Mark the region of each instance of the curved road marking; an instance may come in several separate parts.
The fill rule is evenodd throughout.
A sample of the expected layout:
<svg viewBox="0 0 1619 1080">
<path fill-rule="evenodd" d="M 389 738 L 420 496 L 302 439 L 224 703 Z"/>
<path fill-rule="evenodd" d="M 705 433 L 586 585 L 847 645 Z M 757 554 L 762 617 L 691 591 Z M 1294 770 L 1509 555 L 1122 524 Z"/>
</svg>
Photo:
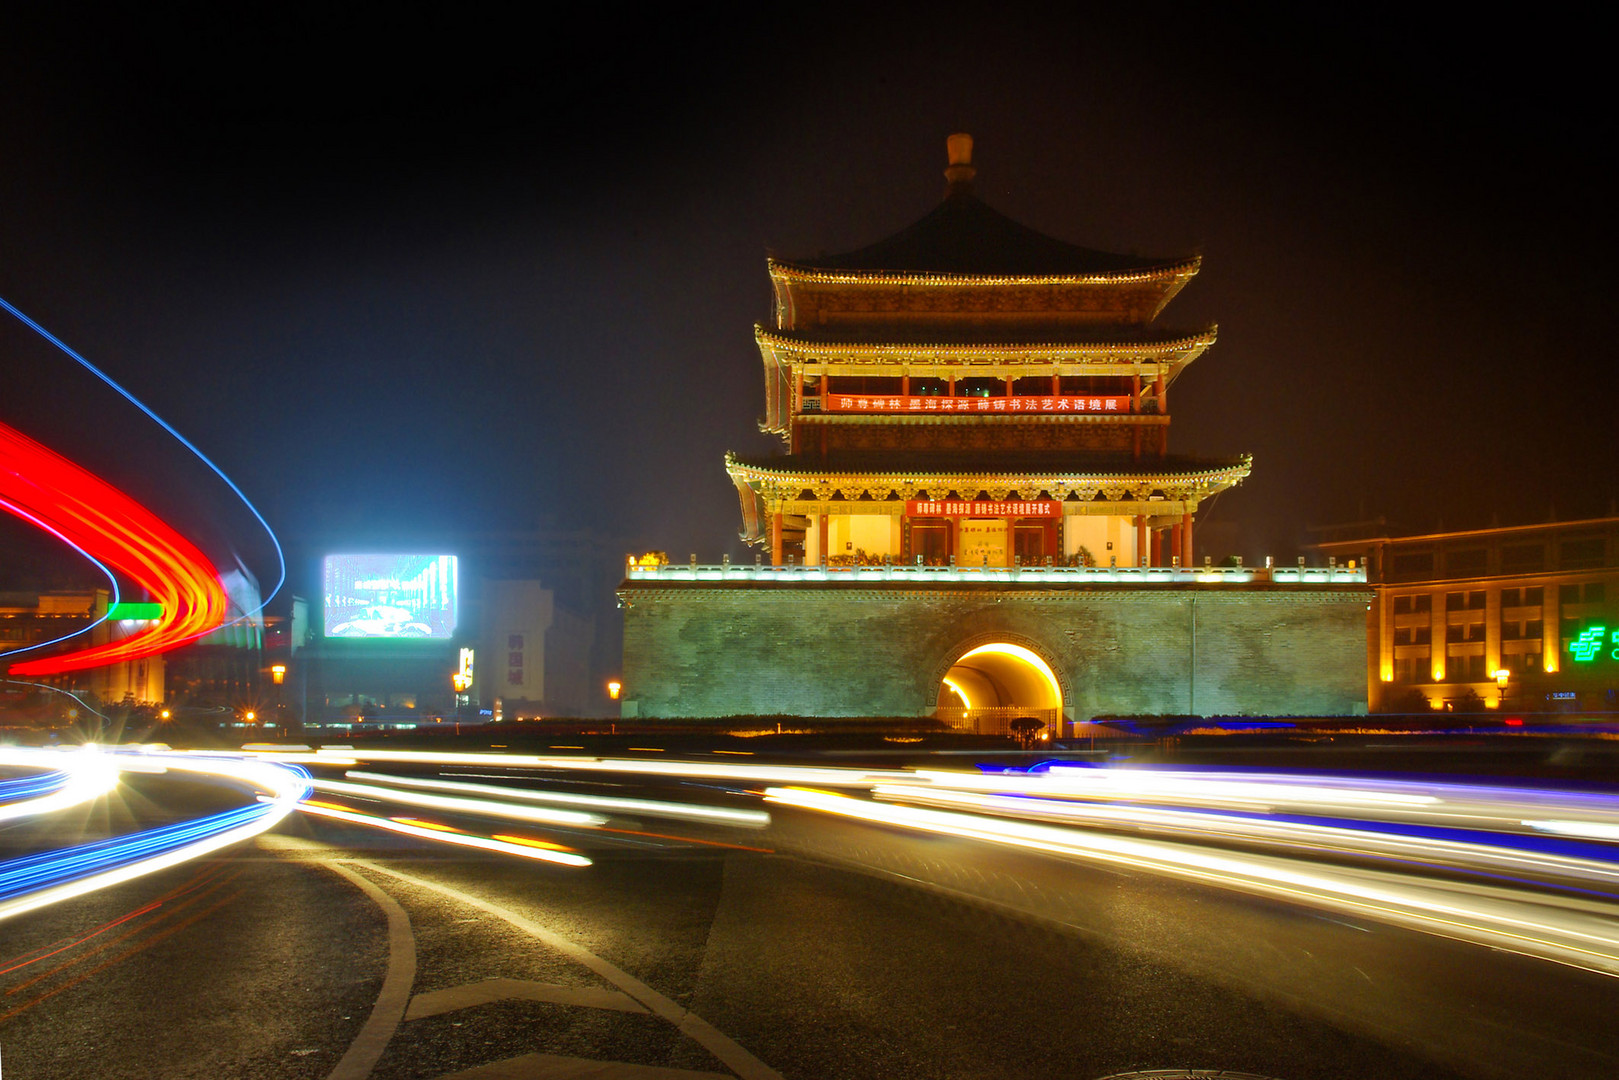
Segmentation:
<svg viewBox="0 0 1619 1080">
<path fill-rule="evenodd" d="M 510 910 L 455 889 L 364 860 L 343 860 L 346 866 L 359 867 L 441 895 L 497 917 L 583 965 L 694 1040 L 744 1080 L 785 1080 L 781 1075 L 703 1019 L 611 963 L 549 929 Z M 365 1074 L 338 1074 L 356 1050 L 352 1049 L 329 1080 L 359 1080 Z M 359 877 L 335 865 L 326 863 L 346 877 Z M 393 965 L 390 960 L 389 979 L 393 978 Z M 407 939 L 409 934 L 408 920 L 404 921 Z M 401 1001 L 398 1012 L 402 1015 L 405 1005 Z M 415 958 L 412 950 L 411 967 L 413 972 Z M 394 920 L 390 916 L 391 941 Z M 378 1012 L 383 1007 L 379 997 Z M 384 996 L 388 988 L 385 980 Z"/>
<path fill-rule="evenodd" d="M 623 993 L 595 987 L 578 987 L 557 985 L 528 980 L 497 977 L 448 989 L 421 993 L 412 998 L 404 1019 L 408 1021 L 490 1003 L 509 1000 L 530 1000 L 570 1006 L 579 1006 L 645 1014 L 647 1009 Z"/>
<path fill-rule="evenodd" d="M 674 1068 L 643 1066 L 619 1062 L 607 1062 L 536 1053 L 440 1076 L 437 1080 L 733 1080 L 728 1074 L 692 1071 Z"/>
<path fill-rule="evenodd" d="M 387 917 L 389 944 L 386 972 L 373 1010 L 348 1050 L 329 1075 L 328 1080 L 366 1080 L 398 1028 L 408 1005 L 416 971 L 416 949 L 408 915 L 394 899 L 365 877 L 335 862 L 321 861 L 322 865 L 350 881 L 378 905 Z"/>
</svg>

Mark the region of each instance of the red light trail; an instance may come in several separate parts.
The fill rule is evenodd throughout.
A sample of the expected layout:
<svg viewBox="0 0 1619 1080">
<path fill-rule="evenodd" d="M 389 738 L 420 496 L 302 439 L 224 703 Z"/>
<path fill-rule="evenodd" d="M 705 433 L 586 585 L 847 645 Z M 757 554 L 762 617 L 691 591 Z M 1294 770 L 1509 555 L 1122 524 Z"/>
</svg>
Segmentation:
<svg viewBox="0 0 1619 1080">
<path fill-rule="evenodd" d="M 227 597 L 215 567 L 205 555 L 170 526 L 118 488 L 8 426 L 0 422 L 0 508 L 61 537 L 145 589 L 163 611 L 152 625 L 124 639 L 11 665 L 12 675 L 44 676 L 80 670 L 157 654 L 220 627 L 226 616 Z"/>
</svg>

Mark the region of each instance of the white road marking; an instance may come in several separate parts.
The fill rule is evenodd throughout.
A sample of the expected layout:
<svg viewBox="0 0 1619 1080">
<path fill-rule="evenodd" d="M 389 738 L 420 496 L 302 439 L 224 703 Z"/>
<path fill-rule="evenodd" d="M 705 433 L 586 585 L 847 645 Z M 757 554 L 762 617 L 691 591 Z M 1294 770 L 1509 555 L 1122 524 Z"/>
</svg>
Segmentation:
<svg viewBox="0 0 1619 1080">
<path fill-rule="evenodd" d="M 504 1000 L 527 1000 L 645 1014 L 648 1010 L 629 996 L 618 991 L 595 987 L 559 985 L 528 980 L 497 977 L 451 988 L 417 994 L 411 1001 L 404 1018 L 408 1021 Z"/>
<path fill-rule="evenodd" d="M 366 1080 L 398 1028 L 408 1005 L 416 970 L 416 954 L 414 938 L 407 913 L 394 899 L 372 882 L 340 863 L 321 861 L 322 865 L 353 883 L 383 910 L 387 918 L 389 946 L 387 968 L 375 1006 L 349 1049 L 329 1075 L 328 1080 Z"/>
<path fill-rule="evenodd" d="M 365 860 L 345 860 L 346 864 L 415 885 L 495 916 L 583 965 L 694 1040 L 744 1080 L 785 1080 L 778 1073 L 709 1023 L 611 963 L 553 931 L 510 910 L 467 893 Z M 518 1076 L 585 1078 L 653 1080 L 661 1075 L 671 1078 L 693 1076 L 685 1070 L 664 1070 L 659 1072 L 611 1073 L 570 1072 L 515 1074 L 494 1072 L 480 1074 L 492 1080 L 497 1077 Z M 595 1067 L 646 1068 L 615 1063 L 585 1062 Z M 455 1075 L 468 1080 L 481 1075 L 471 1072 Z M 574 1062 L 582 1059 L 556 1058 L 558 1062 Z"/>
<path fill-rule="evenodd" d="M 438 1080 L 733 1080 L 726 1074 L 582 1059 L 543 1054 L 531 1054 L 441 1076 Z"/>
</svg>

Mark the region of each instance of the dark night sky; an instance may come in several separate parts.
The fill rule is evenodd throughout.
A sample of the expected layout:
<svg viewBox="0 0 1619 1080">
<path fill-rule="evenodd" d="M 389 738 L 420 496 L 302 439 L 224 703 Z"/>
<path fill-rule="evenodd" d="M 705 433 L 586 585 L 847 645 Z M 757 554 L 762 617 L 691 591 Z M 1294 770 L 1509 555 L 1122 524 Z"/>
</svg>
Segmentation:
<svg viewBox="0 0 1619 1080">
<path fill-rule="evenodd" d="M 802 255 L 861 246 L 909 224 L 941 196 L 944 135 L 971 131 L 985 201 L 1036 229 L 1087 246 L 1164 255 L 1202 252 L 1204 271 L 1163 316 L 1174 327 L 1220 323 L 1220 342 L 1176 384 L 1172 446 L 1183 452 L 1256 455 L 1254 477 L 1204 514 L 1206 543 L 1290 555 L 1309 525 L 1378 514 L 1419 529 L 1603 514 L 1618 491 L 1609 306 L 1615 291 L 1610 99 L 1600 36 L 1565 11 L 1527 25 L 1476 26 L 1350 11 L 1267 14 L 1222 5 L 1125 17 L 1100 8 L 808 7 L 736 21 L 696 9 L 623 8 L 548 28 L 476 14 L 399 26 L 401 9 L 108 22 L 87 15 L 13 27 L 0 47 L 0 290 L 137 392 L 219 460 L 290 537 L 340 545 L 550 520 L 622 531 L 639 546 L 742 556 L 736 500 L 722 468 L 723 451 L 770 449 L 755 429 L 763 390 L 750 327 L 769 313 L 765 252 Z M 225 501 L 111 400 L 10 324 L 0 328 L 0 415 L 192 522 Z M 261 559 L 231 510 L 212 522 Z"/>
</svg>

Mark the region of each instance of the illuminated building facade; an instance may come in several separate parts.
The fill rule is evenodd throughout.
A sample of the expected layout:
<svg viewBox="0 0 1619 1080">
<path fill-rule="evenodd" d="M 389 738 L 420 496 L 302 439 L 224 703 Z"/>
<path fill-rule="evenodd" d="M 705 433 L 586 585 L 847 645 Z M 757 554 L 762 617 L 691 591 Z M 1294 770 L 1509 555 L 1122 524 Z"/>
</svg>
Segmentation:
<svg viewBox="0 0 1619 1080">
<path fill-rule="evenodd" d="M 0 672 L 5 672 L 11 662 L 34 658 L 30 648 L 90 628 L 82 642 L 95 646 L 127 638 L 149 626 L 155 618 L 157 604 L 125 603 L 113 607 L 107 589 L 0 593 L 0 654 L 23 648 L 31 651 L 0 655 Z M 160 704 L 165 698 L 165 654 L 154 654 L 73 672 L 22 679 L 5 687 L 15 693 L 22 693 L 31 682 L 40 682 L 109 704 L 125 702 L 143 705 Z"/>
<path fill-rule="evenodd" d="M 979 566 L 1192 564 L 1194 516 L 1199 503 L 1247 476 L 1250 459 L 1210 460 L 1169 454 L 1169 391 L 1177 376 L 1216 341 L 1214 327 L 1181 333 L 1158 328 L 1158 315 L 1199 270 L 1199 258 L 1152 260 L 1092 251 L 1045 237 L 1002 216 L 972 195 L 971 137 L 951 137 L 947 196 L 936 210 L 895 236 L 858 251 L 807 261 L 769 261 L 775 301 L 772 325 L 755 327 L 767 386 L 763 429 L 782 438 L 786 454 L 768 458 L 727 457 L 727 467 L 741 498 L 745 539 L 768 547 L 772 565 L 909 564 Z"/>
<path fill-rule="evenodd" d="M 1471 691 L 1488 707 L 1619 709 L 1619 529 L 1619 516 L 1596 519 L 1395 537 L 1374 525 L 1359 529 L 1362 538 L 1333 539 L 1314 546 L 1326 556 L 1365 567 L 1376 594 L 1368 624 L 1368 698 L 1374 708 L 1395 709 L 1412 702 L 1418 692 L 1436 709 L 1452 705 Z"/>
<path fill-rule="evenodd" d="M 996 733 L 1025 715 L 1061 734 L 1067 722 L 1107 714 L 1338 714 L 1364 711 L 1365 576 L 1337 568 L 1194 566 L 1194 517 L 1201 503 L 1247 477 L 1251 460 L 1184 457 L 1169 452 L 1169 390 L 1179 374 L 1215 342 L 1215 330 L 1165 331 L 1157 316 L 1199 270 L 1199 259 L 1148 260 L 1093 251 L 1043 236 L 1000 215 L 972 194 L 971 139 L 951 136 L 946 198 L 933 212 L 889 239 L 844 255 L 767 264 L 775 293 L 771 325 L 755 327 L 767 391 L 763 429 L 781 438 L 784 453 L 757 458 L 727 455 L 726 468 L 740 497 L 744 538 L 762 548 L 755 566 L 630 564 L 618 593 L 625 610 L 623 717 L 708 717 L 734 715 L 937 716 L 965 729 Z"/>
</svg>

